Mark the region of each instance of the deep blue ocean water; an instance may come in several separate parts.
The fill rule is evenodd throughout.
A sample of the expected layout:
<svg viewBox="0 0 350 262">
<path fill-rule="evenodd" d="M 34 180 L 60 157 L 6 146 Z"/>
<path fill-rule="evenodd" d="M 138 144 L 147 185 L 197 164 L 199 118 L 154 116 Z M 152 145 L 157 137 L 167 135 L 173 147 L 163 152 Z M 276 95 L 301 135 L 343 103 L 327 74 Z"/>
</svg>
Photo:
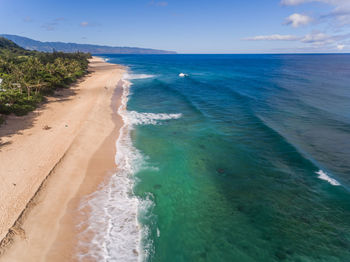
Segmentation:
<svg viewBox="0 0 350 262">
<path fill-rule="evenodd" d="M 160 120 L 144 121 L 133 128 L 131 135 L 133 146 L 141 152 L 145 163 L 133 176 L 135 182 L 133 192 L 144 206 L 140 207 L 138 218 L 143 230 L 142 247 L 146 261 L 235 261 L 239 262 L 258 261 L 350 261 L 350 55 L 104 55 L 110 62 L 127 66 L 131 85 L 127 109 L 138 113 L 171 114 L 182 114 Z"/>
</svg>

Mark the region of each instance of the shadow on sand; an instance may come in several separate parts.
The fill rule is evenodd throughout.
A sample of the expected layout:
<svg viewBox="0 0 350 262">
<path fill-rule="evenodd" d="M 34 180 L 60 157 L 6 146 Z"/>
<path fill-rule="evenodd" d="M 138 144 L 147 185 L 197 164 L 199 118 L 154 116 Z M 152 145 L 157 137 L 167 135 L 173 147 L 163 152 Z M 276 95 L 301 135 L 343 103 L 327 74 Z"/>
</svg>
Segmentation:
<svg viewBox="0 0 350 262">
<path fill-rule="evenodd" d="M 78 85 L 91 75 L 91 71 L 82 78 L 71 84 L 69 88 L 64 88 L 56 90 L 53 95 L 44 98 L 43 102 L 39 104 L 38 108 L 34 111 L 27 114 L 23 116 L 17 116 L 12 114 L 5 117 L 5 121 L 0 127 L 0 152 L 1 148 L 12 143 L 10 138 L 14 135 L 21 135 L 23 130 L 33 127 L 37 119 L 47 107 L 50 104 L 59 102 L 59 103 L 71 100 L 78 90 L 79 92 Z"/>
</svg>

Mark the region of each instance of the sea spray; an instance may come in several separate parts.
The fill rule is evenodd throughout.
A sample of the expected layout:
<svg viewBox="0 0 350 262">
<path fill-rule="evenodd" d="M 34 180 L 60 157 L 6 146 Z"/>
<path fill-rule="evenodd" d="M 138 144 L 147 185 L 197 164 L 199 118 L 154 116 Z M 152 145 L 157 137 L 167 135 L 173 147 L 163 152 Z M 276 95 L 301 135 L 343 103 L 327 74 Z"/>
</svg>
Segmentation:
<svg viewBox="0 0 350 262">
<path fill-rule="evenodd" d="M 156 125 L 162 120 L 176 119 L 181 117 L 181 114 L 166 114 L 142 113 L 127 110 L 127 103 L 129 98 L 131 82 L 127 79 L 139 79 L 153 77 L 146 75 L 135 75 L 125 74 L 123 78 L 123 91 L 121 99 L 121 104 L 118 109 L 118 113 L 122 118 L 124 123 L 120 130 L 119 136 L 116 142 L 116 151 L 115 161 L 118 167 L 117 171 L 110 179 L 107 183 L 100 185 L 100 189 L 90 195 L 83 200 L 80 207 L 81 212 L 88 212 L 89 218 L 86 225 L 84 221 L 79 227 L 84 230 L 81 231 L 79 246 L 84 252 L 79 252 L 78 257 L 80 260 L 91 259 L 98 261 L 145 261 L 152 249 L 152 243 L 150 240 L 141 247 L 141 239 L 147 239 L 149 230 L 145 225 L 142 229 L 138 221 L 138 215 L 146 216 L 152 213 L 151 211 L 154 206 L 153 197 L 150 195 L 143 199 L 137 198 L 133 193 L 133 189 L 135 182 L 134 174 L 143 169 L 151 168 L 156 171 L 158 169 L 147 165 L 147 157 L 143 155 L 140 151 L 133 146 L 131 138 L 131 132 L 134 125 L 149 124 Z M 83 241 L 87 239 L 92 239 L 88 242 Z"/>
<path fill-rule="evenodd" d="M 139 74 L 125 73 L 123 77 L 124 81 L 129 80 L 140 79 L 144 79 L 151 78 L 155 77 L 155 75 L 147 74 Z"/>
<path fill-rule="evenodd" d="M 315 173 L 318 174 L 318 178 L 324 180 L 328 182 L 332 185 L 334 186 L 338 186 L 341 184 L 338 181 L 333 178 L 329 177 L 327 173 L 322 170 L 319 170 L 319 171 Z"/>
</svg>

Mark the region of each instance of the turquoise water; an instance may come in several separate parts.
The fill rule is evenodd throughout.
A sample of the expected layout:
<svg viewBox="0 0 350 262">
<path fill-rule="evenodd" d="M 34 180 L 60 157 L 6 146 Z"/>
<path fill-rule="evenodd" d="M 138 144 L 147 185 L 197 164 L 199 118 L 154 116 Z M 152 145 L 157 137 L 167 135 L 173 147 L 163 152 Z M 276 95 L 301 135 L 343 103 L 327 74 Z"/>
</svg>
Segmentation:
<svg viewBox="0 0 350 262">
<path fill-rule="evenodd" d="M 152 121 L 145 115 L 142 123 L 134 126 L 131 135 L 133 145 L 143 156 L 143 167 L 134 174 L 134 193 L 140 201 L 139 221 L 143 230 L 142 246 L 146 261 L 328 261 L 350 261 L 350 55 L 106 55 L 110 62 L 128 66 L 131 85 L 127 109 L 140 113 L 179 114 L 163 120 Z M 186 73 L 187 77 L 179 77 L 179 73 Z"/>
</svg>

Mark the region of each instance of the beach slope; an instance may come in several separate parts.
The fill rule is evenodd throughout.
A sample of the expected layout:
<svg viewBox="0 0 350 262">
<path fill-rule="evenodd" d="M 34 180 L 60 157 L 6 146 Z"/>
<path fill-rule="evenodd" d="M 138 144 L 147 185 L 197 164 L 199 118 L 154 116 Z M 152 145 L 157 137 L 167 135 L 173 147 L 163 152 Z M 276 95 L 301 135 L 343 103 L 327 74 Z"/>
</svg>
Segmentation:
<svg viewBox="0 0 350 262">
<path fill-rule="evenodd" d="M 89 69 L 90 73 L 69 89 L 59 91 L 37 110 L 24 117 L 9 116 L 6 124 L 0 127 L 0 232 L 0 239 L 2 243 L 0 261 L 62 261 L 73 260 L 78 232 L 76 225 L 82 219 L 77 210 L 81 199 L 96 190 L 100 184 L 110 176 L 116 169 L 114 161 L 115 151 L 115 141 L 122 125 L 122 121 L 117 112 L 122 90 L 120 81 L 124 72 L 124 67 L 107 63 L 101 59 L 94 57 L 90 62 Z"/>
</svg>

